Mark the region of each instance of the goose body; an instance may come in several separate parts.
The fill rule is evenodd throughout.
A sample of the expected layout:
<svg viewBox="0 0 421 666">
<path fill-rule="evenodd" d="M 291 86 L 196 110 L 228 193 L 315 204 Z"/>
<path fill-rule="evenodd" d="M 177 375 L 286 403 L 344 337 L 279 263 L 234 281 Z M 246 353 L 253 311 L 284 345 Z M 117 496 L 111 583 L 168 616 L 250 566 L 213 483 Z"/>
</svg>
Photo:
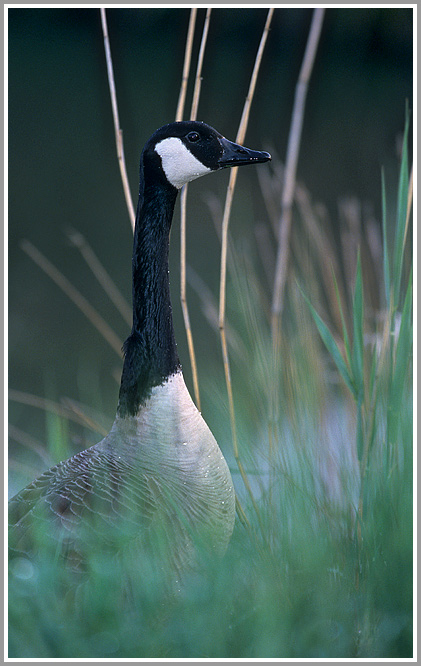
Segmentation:
<svg viewBox="0 0 421 666">
<path fill-rule="evenodd" d="M 124 344 L 124 362 L 116 418 L 108 435 L 97 444 L 48 470 L 9 501 L 9 545 L 12 552 L 34 554 L 37 533 L 60 544 L 61 553 L 68 557 L 82 557 L 84 542 L 98 548 L 107 548 L 118 542 L 120 548 L 129 548 L 141 555 L 163 555 L 177 573 L 193 564 L 195 539 L 201 539 L 213 553 L 224 553 L 233 529 L 235 514 L 235 494 L 229 469 L 214 437 L 192 400 L 185 384 L 175 344 L 169 289 L 168 264 L 169 234 L 178 190 L 186 183 L 208 173 L 225 167 L 264 162 L 270 159 L 269 153 L 250 150 L 229 141 L 205 123 L 189 121 L 169 124 L 156 131 L 145 145 L 140 162 L 140 186 L 133 249 L 133 325 L 131 334 Z"/>
</svg>

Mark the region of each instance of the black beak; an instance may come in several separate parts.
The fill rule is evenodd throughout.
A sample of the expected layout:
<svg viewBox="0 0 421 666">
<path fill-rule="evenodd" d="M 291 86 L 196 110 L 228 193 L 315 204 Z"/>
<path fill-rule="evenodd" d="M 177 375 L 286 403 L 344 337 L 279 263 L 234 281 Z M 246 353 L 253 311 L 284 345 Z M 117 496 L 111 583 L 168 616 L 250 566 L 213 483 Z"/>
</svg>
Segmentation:
<svg viewBox="0 0 421 666">
<path fill-rule="evenodd" d="M 238 166 L 257 163 L 263 163 L 271 160 L 271 156 L 269 153 L 262 151 L 254 151 L 232 142 L 222 137 L 220 140 L 223 150 L 222 154 L 218 161 L 219 168 Z"/>
</svg>

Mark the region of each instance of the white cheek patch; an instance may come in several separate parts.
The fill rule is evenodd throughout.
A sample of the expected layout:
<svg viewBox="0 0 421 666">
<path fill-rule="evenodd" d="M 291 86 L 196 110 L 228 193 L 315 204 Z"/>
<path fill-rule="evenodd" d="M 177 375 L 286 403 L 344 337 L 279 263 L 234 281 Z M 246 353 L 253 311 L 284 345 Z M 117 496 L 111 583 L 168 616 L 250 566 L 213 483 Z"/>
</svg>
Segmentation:
<svg viewBox="0 0 421 666">
<path fill-rule="evenodd" d="M 174 186 L 179 189 L 188 182 L 213 171 L 204 165 L 193 155 L 179 138 L 172 137 L 161 140 L 155 147 L 155 151 L 160 155 L 163 169 L 167 180 Z"/>
</svg>

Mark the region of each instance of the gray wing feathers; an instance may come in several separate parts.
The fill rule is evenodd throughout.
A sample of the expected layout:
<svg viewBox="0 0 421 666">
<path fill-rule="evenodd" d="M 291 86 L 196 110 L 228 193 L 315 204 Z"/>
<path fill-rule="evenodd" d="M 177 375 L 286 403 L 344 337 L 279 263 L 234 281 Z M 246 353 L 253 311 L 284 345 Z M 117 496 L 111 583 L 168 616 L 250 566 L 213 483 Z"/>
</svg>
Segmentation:
<svg viewBox="0 0 421 666">
<path fill-rule="evenodd" d="M 117 533 L 130 530 L 131 525 L 137 532 L 148 528 L 156 508 L 155 500 L 149 488 L 146 475 L 117 456 L 88 449 L 61 463 L 50 469 L 10 500 L 9 505 L 9 545 L 12 550 L 27 552 L 33 550 L 36 530 L 42 540 L 44 536 L 61 540 L 64 531 L 75 536 L 76 526 L 80 540 L 93 539 L 99 536 L 109 542 L 116 540 Z"/>
</svg>

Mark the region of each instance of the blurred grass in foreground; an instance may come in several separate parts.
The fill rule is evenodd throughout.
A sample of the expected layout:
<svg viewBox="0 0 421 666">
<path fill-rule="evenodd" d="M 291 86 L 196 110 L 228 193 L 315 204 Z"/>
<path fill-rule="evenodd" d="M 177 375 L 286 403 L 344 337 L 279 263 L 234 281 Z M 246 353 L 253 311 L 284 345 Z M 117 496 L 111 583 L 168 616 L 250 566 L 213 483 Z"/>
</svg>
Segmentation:
<svg viewBox="0 0 421 666">
<path fill-rule="evenodd" d="M 161 585 L 143 562 L 126 562 L 124 570 L 104 554 L 93 552 L 88 562 L 90 578 L 75 588 L 72 575 L 54 556 L 48 544 L 34 563 L 22 557 L 11 562 L 9 581 L 9 658 L 283 658 L 408 657 L 412 656 L 412 288 L 405 255 L 410 202 L 407 147 L 408 119 L 404 137 L 395 220 L 386 204 L 389 185 L 383 184 L 383 264 L 375 267 L 383 277 L 377 312 L 368 303 L 368 283 L 359 253 L 355 262 L 352 295 L 347 297 L 347 283 L 326 265 L 326 257 L 334 257 L 326 239 L 311 236 L 311 262 L 304 246 L 295 245 L 294 268 L 288 286 L 288 309 L 278 358 L 273 358 L 268 291 L 247 244 L 234 246 L 230 256 L 230 295 L 228 319 L 231 330 L 231 352 L 234 362 L 233 383 L 242 459 L 258 506 L 258 517 L 233 468 L 234 480 L 251 527 L 245 529 L 237 519 L 233 537 L 222 563 L 205 558 L 203 572 L 190 574 L 180 595 L 170 600 L 162 593 Z M 227 422 L 223 385 L 212 385 L 211 378 L 204 386 L 214 397 L 215 420 Z M 299 190 L 296 202 L 309 236 L 316 233 L 309 207 L 304 221 L 305 197 Z M 318 293 L 321 282 L 329 295 L 324 302 Z"/>
</svg>

